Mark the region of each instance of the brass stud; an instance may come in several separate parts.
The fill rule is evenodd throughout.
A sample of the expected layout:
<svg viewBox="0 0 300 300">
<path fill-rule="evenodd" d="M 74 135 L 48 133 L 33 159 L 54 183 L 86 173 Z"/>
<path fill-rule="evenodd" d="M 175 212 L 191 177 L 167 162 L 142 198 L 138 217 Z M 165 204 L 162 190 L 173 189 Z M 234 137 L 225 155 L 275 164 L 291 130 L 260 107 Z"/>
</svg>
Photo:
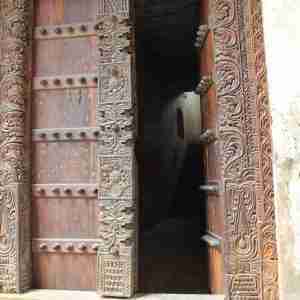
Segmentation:
<svg viewBox="0 0 300 300">
<path fill-rule="evenodd" d="M 98 248 L 98 244 L 94 244 L 92 247 L 93 250 L 96 251 L 97 251 L 99 247 Z"/>
<path fill-rule="evenodd" d="M 47 248 L 47 244 L 43 243 L 41 245 L 40 243 L 40 247 L 39 245 L 40 250 L 46 250 Z"/>
<path fill-rule="evenodd" d="M 85 251 L 87 248 L 88 247 L 84 244 L 80 244 L 78 248 L 79 248 L 80 251 Z"/>
<path fill-rule="evenodd" d="M 68 132 L 65 134 L 67 138 L 72 138 L 73 135 L 72 132 Z"/>
<path fill-rule="evenodd" d="M 85 77 L 81 77 L 80 79 L 80 83 L 84 85 L 88 82 L 87 81 Z"/>
<path fill-rule="evenodd" d="M 40 34 L 43 35 L 47 35 L 48 33 L 48 32 L 46 28 L 41 28 L 40 30 Z"/>
<path fill-rule="evenodd" d="M 85 189 L 81 188 L 83 189 L 79 189 L 78 192 L 80 194 L 85 194 L 86 193 Z"/>
<path fill-rule="evenodd" d="M 59 133 L 58 132 L 54 132 L 53 135 L 54 138 L 59 138 Z"/>
<path fill-rule="evenodd" d="M 41 188 L 40 188 L 36 190 L 38 191 L 37 192 L 40 194 L 45 194 L 45 189 Z"/>
<path fill-rule="evenodd" d="M 96 138 L 99 137 L 99 133 L 100 135 L 99 131 L 96 131 L 93 133 Z"/>
<path fill-rule="evenodd" d="M 55 250 L 59 250 L 61 247 L 61 245 L 57 243 L 53 246 L 54 251 Z"/>
<path fill-rule="evenodd" d="M 74 33 L 74 29 L 71 25 L 69 28 L 68 26 L 68 31 L 70 34 Z"/>
<path fill-rule="evenodd" d="M 79 27 L 80 29 L 80 31 L 85 32 L 87 31 L 87 26 L 83 24 Z"/>
<path fill-rule="evenodd" d="M 54 28 L 56 29 L 54 30 L 56 34 L 61 34 L 62 33 L 62 29 L 60 27 L 56 27 L 58 28 Z"/>
<path fill-rule="evenodd" d="M 66 81 L 67 84 L 72 85 L 73 83 L 73 79 L 71 78 L 67 78 Z"/>
<path fill-rule="evenodd" d="M 60 85 L 61 83 L 60 79 L 54 79 L 54 85 Z"/>
<path fill-rule="evenodd" d="M 84 132 L 80 132 L 80 136 L 83 138 L 87 137 L 86 136 L 86 133 Z"/>
<path fill-rule="evenodd" d="M 68 251 L 72 251 L 74 249 L 74 245 L 72 244 L 68 244 L 66 247 L 66 248 Z"/>
<path fill-rule="evenodd" d="M 46 86 L 48 85 L 48 81 L 44 79 L 40 81 L 40 84 L 45 87 Z"/>
<path fill-rule="evenodd" d="M 54 188 L 52 191 L 53 193 L 58 194 L 60 193 L 60 189 L 58 188 Z"/>
<path fill-rule="evenodd" d="M 71 194 L 72 192 L 72 190 L 68 188 L 64 189 L 64 192 L 67 194 Z"/>
</svg>

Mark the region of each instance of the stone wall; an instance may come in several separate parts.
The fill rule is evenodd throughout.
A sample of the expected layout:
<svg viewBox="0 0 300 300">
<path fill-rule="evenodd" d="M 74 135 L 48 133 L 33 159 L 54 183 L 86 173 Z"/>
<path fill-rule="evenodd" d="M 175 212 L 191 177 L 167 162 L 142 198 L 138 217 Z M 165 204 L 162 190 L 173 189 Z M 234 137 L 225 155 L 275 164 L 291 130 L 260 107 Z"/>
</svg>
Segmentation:
<svg viewBox="0 0 300 300">
<path fill-rule="evenodd" d="M 274 161 L 276 207 L 277 212 L 280 266 L 280 275 L 281 295 L 283 300 L 299 299 L 300 295 L 300 86 L 299 82 L 300 58 L 300 36 L 299 32 L 300 24 L 300 2 L 295 0 L 263 0 L 266 49 L 270 98 L 272 105 L 273 129 Z"/>
</svg>

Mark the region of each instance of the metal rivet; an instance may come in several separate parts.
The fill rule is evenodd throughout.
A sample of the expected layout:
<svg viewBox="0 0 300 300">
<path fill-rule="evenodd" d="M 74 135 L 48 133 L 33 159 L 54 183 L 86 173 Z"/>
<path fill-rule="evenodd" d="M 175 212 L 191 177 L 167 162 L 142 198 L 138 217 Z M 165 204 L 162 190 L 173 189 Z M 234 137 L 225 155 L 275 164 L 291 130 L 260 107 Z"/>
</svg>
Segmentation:
<svg viewBox="0 0 300 300">
<path fill-rule="evenodd" d="M 53 132 L 53 136 L 56 138 L 59 138 L 59 134 L 60 133 L 56 132 L 54 134 Z"/>
<path fill-rule="evenodd" d="M 93 80 L 96 85 L 98 82 L 98 77 L 94 77 Z"/>
<path fill-rule="evenodd" d="M 51 191 L 56 194 L 60 193 L 60 189 L 59 188 L 55 188 Z"/>
<path fill-rule="evenodd" d="M 44 139 L 45 137 L 46 139 L 46 133 L 40 133 L 39 136 Z"/>
<path fill-rule="evenodd" d="M 86 137 L 86 133 L 84 132 L 80 132 L 80 136 L 83 138 Z"/>
<path fill-rule="evenodd" d="M 67 78 L 66 80 L 67 84 L 72 85 L 73 83 L 73 79 L 71 78 Z"/>
<path fill-rule="evenodd" d="M 70 26 L 69 28 L 68 26 L 68 32 L 70 33 L 74 33 L 74 28 Z"/>
<path fill-rule="evenodd" d="M 46 250 L 47 248 L 47 244 L 43 243 L 39 246 L 40 250 Z"/>
<path fill-rule="evenodd" d="M 44 79 L 45 80 L 41 80 L 40 83 L 42 86 L 47 86 L 48 85 L 48 81 Z"/>
<path fill-rule="evenodd" d="M 97 31 L 99 30 L 99 24 L 95 24 L 94 26 L 94 30 Z"/>
<path fill-rule="evenodd" d="M 72 138 L 73 135 L 72 132 L 68 132 L 66 133 L 65 134 L 67 138 Z"/>
<path fill-rule="evenodd" d="M 72 244 L 68 244 L 66 247 L 66 249 L 70 251 L 74 249 L 74 245 Z"/>
<path fill-rule="evenodd" d="M 95 243 L 92 247 L 93 250 L 96 251 L 98 250 L 98 245 L 96 244 Z"/>
<path fill-rule="evenodd" d="M 41 35 L 46 35 L 48 33 L 47 29 L 43 28 L 41 28 L 40 31 Z"/>
<path fill-rule="evenodd" d="M 54 79 L 54 85 L 60 85 L 61 82 L 60 79 Z"/>
<path fill-rule="evenodd" d="M 95 137 L 98 137 L 100 133 L 98 132 L 100 131 L 96 131 L 93 133 Z"/>
<path fill-rule="evenodd" d="M 98 189 L 94 189 L 93 193 L 96 194 L 98 193 Z"/>
<path fill-rule="evenodd" d="M 60 27 L 56 27 L 58 28 L 55 28 L 55 33 L 57 34 L 61 34 L 62 33 L 62 29 Z"/>
<path fill-rule="evenodd" d="M 85 77 L 81 77 L 83 78 L 80 78 L 80 83 L 82 84 L 86 84 L 87 82 L 86 78 Z"/>
<path fill-rule="evenodd" d="M 56 243 L 53 247 L 54 250 L 59 250 L 61 247 L 61 245 L 57 243 L 57 245 Z"/>
<path fill-rule="evenodd" d="M 45 189 L 41 188 L 37 189 L 37 192 L 40 194 L 44 194 L 45 193 Z"/>
<path fill-rule="evenodd" d="M 78 192 L 80 194 L 85 194 L 86 190 L 85 192 L 85 189 L 81 188 L 83 189 L 79 189 Z"/>
<path fill-rule="evenodd" d="M 71 194 L 72 192 L 72 190 L 68 188 L 63 190 L 65 191 L 64 192 L 67 194 Z"/>
<path fill-rule="evenodd" d="M 87 248 L 88 247 L 84 244 L 80 244 L 78 248 L 80 249 L 78 250 L 85 251 Z"/>
<path fill-rule="evenodd" d="M 87 26 L 83 24 L 80 26 L 80 31 L 85 32 L 87 31 Z"/>
</svg>

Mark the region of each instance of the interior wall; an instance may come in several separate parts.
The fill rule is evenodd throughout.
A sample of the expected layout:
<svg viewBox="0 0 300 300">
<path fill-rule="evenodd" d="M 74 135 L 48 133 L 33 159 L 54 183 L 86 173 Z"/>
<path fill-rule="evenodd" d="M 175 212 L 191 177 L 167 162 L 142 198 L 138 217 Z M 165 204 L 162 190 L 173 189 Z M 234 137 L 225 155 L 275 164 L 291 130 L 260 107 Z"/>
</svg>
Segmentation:
<svg viewBox="0 0 300 300">
<path fill-rule="evenodd" d="M 272 104 L 274 161 L 275 194 L 277 217 L 277 227 L 279 243 L 280 289 L 282 299 L 291 300 L 300 298 L 300 201 L 299 197 L 300 193 L 300 124 L 299 120 L 300 112 L 300 93 L 299 76 L 300 62 L 299 58 L 300 38 L 298 31 L 300 26 L 300 2 L 291 0 L 264 0 L 263 4 L 265 37 L 266 43 L 266 52 L 270 98 Z"/>
</svg>

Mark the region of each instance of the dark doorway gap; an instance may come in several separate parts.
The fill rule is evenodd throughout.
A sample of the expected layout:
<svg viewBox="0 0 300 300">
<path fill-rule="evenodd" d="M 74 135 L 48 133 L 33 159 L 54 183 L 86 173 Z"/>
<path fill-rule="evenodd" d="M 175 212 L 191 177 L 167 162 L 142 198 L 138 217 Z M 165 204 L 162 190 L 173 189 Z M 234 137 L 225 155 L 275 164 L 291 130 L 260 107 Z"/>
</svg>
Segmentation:
<svg viewBox="0 0 300 300">
<path fill-rule="evenodd" d="M 139 165 L 140 206 L 139 225 L 139 292 L 146 293 L 208 293 L 208 274 L 207 249 L 200 239 L 205 230 L 206 221 L 205 216 L 206 209 L 203 197 L 199 192 L 198 188 L 202 180 L 201 167 L 201 151 L 199 145 L 184 145 L 174 137 L 178 136 L 177 119 L 177 106 L 176 102 L 179 96 L 186 91 L 193 91 L 198 81 L 198 61 L 197 54 L 194 44 L 197 28 L 200 23 L 198 1 L 191 1 L 187 5 L 181 1 L 175 0 L 171 1 L 145 0 L 143 5 L 137 5 L 137 59 L 139 102 L 139 143 L 137 149 Z"/>
</svg>

